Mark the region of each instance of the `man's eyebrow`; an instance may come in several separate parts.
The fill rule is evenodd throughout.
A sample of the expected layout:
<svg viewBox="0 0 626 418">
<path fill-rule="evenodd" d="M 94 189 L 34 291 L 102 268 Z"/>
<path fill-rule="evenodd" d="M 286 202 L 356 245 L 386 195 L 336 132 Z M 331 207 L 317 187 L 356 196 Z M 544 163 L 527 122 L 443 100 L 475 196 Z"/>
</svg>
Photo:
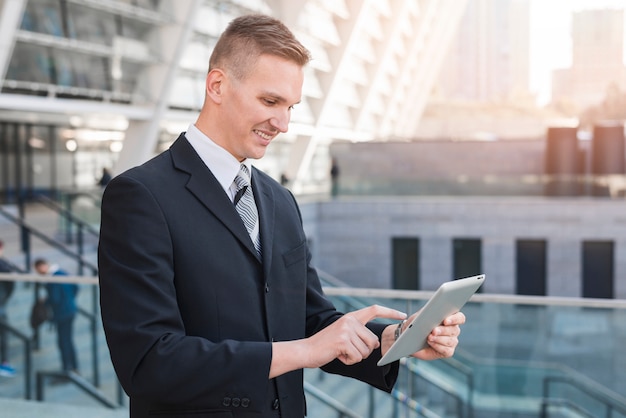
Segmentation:
<svg viewBox="0 0 626 418">
<path fill-rule="evenodd" d="M 260 96 L 269 97 L 270 97 L 281 103 L 288 103 L 287 99 L 281 95 L 270 91 L 264 91 L 263 93 L 262 91 Z M 291 104 L 292 106 L 301 103 L 301 99 L 296 102 Z"/>
</svg>

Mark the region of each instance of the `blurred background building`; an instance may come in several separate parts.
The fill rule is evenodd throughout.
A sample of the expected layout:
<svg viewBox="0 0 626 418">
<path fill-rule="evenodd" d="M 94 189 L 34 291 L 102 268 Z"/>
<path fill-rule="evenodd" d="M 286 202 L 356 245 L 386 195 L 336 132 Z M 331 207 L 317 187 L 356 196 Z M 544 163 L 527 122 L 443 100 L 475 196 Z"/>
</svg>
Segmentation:
<svg viewBox="0 0 626 418">
<path fill-rule="evenodd" d="M 434 277 L 426 272 L 449 271 L 444 278 L 466 270 L 450 268 L 450 252 L 435 249 L 442 238 L 449 249 L 457 236 L 471 235 L 488 247 L 471 266 L 499 274 L 499 282 L 485 285 L 503 293 L 517 293 L 530 287 L 512 273 L 517 261 L 516 240 L 532 238 L 545 243 L 546 270 L 531 288 L 539 294 L 578 296 L 626 297 L 626 257 L 626 242 L 618 227 L 603 234 L 582 214 L 561 231 L 561 247 L 548 228 L 516 230 L 508 220 L 512 213 L 529 214 L 524 207 L 537 198 L 566 197 L 581 211 L 581 198 L 623 199 L 626 191 L 623 122 L 624 92 L 624 8 L 565 6 L 548 21 L 547 32 L 533 27 L 548 3 L 528 0 L 298 1 L 155 1 L 3 0 L 2 5 L 0 123 L 0 200 L 12 204 L 42 194 L 53 197 L 95 188 L 104 168 L 116 174 L 144 161 L 166 148 L 195 118 L 204 98 L 204 80 L 211 49 L 218 35 L 235 15 L 257 12 L 270 13 L 286 21 L 315 56 L 307 70 L 302 101 L 294 110 L 289 132 L 277 138 L 257 165 L 301 196 L 323 194 L 330 188 L 330 163 L 335 162 L 334 190 L 343 196 L 452 197 L 451 208 L 468 206 L 470 198 L 515 196 L 527 198 L 499 218 L 489 204 L 485 210 L 497 232 L 482 228 L 470 233 L 463 216 L 446 217 L 447 235 L 434 226 L 431 241 L 424 236 L 432 223 L 410 229 L 439 257 L 426 257 L 417 270 L 419 277 Z M 393 264 L 393 226 L 376 239 L 363 233 L 355 240 L 378 242 L 370 260 L 386 260 L 376 264 L 374 279 L 364 279 L 358 267 L 348 266 L 341 260 L 363 254 L 353 247 L 352 254 L 332 250 L 339 237 L 324 235 L 317 219 L 311 219 L 309 227 L 317 262 L 332 273 L 340 273 L 350 284 L 380 287 L 397 287 Z M 570 67 L 553 71 L 550 100 L 541 105 L 537 88 L 530 85 L 538 49 L 545 48 L 564 14 L 569 20 L 571 56 Z M 575 250 L 586 240 L 603 242 L 612 266 L 599 276 L 580 266 L 586 255 Z M 605 219 L 619 219 L 619 206 L 596 203 L 588 211 L 606 210 Z M 573 267 L 555 268 L 561 261 L 548 258 L 562 250 Z M 404 286 L 417 289 L 435 284 L 409 278 Z M 603 290 L 595 292 L 589 283 L 601 281 Z M 424 204 L 418 203 L 406 215 L 419 213 Z M 541 225 L 536 219 L 526 217 L 525 225 Z M 548 199 L 547 208 L 563 203 Z M 567 281 L 573 274 L 581 280 Z M 511 257 L 495 256 L 504 251 Z"/>
<path fill-rule="evenodd" d="M 586 415 L 571 407 L 562 416 L 626 416 L 626 365 L 620 349 L 626 341 L 623 300 L 626 296 L 626 157 L 624 131 L 626 116 L 624 1 L 613 0 L 0 0 L 0 207 L 6 254 L 26 272 L 34 254 L 54 254 L 81 274 L 95 274 L 95 237 L 83 242 L 83 231 L 97 232 L 103 168 L 115 175 L 160 153 L 195 120 L 204 98 L 204 82 L 212 47 L 232 17 L 248 13 L 267 13 L 284 20 L 315 57 L 307 68 L 302 100 L 293 111 L 289 132 L 276 138 L 264 158 L 253 163 L 292 190 L 298 199 L 315 264 L 324 274 L 324 286 L 430 291 L 443 281 L 486 272 L 482 303 L 467 307 L 476 320 L 466 327 L 465 348 L 473 354 L 452 365 L 454 373 L 420 369 L 421 376 L 442 391 L 448 417 L 467 416 L 463 405 L 475 405 L 479 417 L 537 417 L 545 402 L 552 372 L 575 382 L 558 393 L 557 400 L 583 399 L 593 412 Z M 42 199 L 51 199 L 60 209 L 49 236 L 20 222 L 40 215 Z M 403 409 L 419 401 L 401 393 L 393 394 Z M 0 389 L 17 394 L 17 389 L 0 381 Z M 59 240 L 78 251 L 71 256 Z M 317 391 L 306 395 L 319 400 Z"/>
<path fill-rule="evenodd" d="M 294 110 L 290 132 L 280 138 L 269 156 L 258 164 L 276 177 L 284 171 L 297 191 L 326 177 L 325 147 L 334 139 L 367 140 L 391 137 L 412 138 L 451 38 L 464 9 L 465 1 L 298 1 L 294 2 L 266 1 L 106 1 L 8 0 L 2 2 L 2 37 L 0 115 L 10 131 L 18 126 L 28 129 L 26 147 L 38 156 L 52 152 L 74 166 L 74 174 L 55 178 L 60 184 L 50 184 L 47 164 L 32 174 L 33 187 L 52 188 L 70 183 L 77 186 L 91 185 L 103 166 L 110 166 L 115 173 L 141 162 L 165 147 L 194 120 L 204 98 L 204 79 L 212 46 L 219 34 L 233 17 L 243 13 L 258 12 L 272 13 L 291 26 L 313 54 L 314 59 L 308 69 L 302 103 Z M 11 188 L 11 181 L 4 177 L 3 189 Z M 323 170 L 315 161 L 319 155 L 324 162 Z"/>
</svg>

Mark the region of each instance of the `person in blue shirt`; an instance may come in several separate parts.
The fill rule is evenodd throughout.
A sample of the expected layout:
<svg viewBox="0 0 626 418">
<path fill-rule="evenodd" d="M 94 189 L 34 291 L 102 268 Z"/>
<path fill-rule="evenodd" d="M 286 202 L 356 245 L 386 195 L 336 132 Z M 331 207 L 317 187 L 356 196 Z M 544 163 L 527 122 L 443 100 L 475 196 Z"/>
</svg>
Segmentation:
<svg viewBox="0 0 626 418">
<path fill-rule="evenodd" d="M 78 292 L 78 285 L 71 283 L 51 283 L 49 282 L 45 284 L 47 295 L 47 302 L 53 313 L 53 321 L 57 330 L 57 342 L 61 357 L 62 367 L 64 371 L 78 372 L 78 365 L 76 351 L 73 339 L 73 324 L 77 311 L 76 296 Z M 35 261 L 34 266 L 36 271 L 41 275 L 66 276 L 69 274 L 57 266 L 51 265 L 44 259 L 39 258 Z"/>
<path fill-rule="evenodd" d="M 7 333 L 4 328 L 0 328 L 0 376 L 9 377 L 13 377 L 15 374 L 15 370 L 10 364 L 8 358 L 8 348 Z M 11 281 L 0 281 L 0 321 L 8 322 L 7 313 L 7 304 L 14 290 L 15 282 Z M 13 271 L 11 264 L 3 258 L 4 242 L 0 240 L 0 273 L 8 273 Z"/>
</svg>

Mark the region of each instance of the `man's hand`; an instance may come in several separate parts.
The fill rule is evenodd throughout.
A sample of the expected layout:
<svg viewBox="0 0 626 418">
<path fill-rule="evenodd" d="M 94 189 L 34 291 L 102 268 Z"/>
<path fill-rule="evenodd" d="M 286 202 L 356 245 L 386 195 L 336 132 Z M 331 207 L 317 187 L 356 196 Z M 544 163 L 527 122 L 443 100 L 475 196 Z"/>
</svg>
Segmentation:
<svg viewBox="0 0 626 418">
<path fill-rule="evenodd" d="M 308 367 L 319 367 L 337 358 L 345 364 L 349 365 L 357 363 L 368 357 L 373 350 L 377 349 L 380 345 L 379 338 L 364 325 L 376 318 L 398 319 L 406 319 L 406 314 L 393 309 L 377 305 L 373 305 L 347 314 L 321 331 L 307 339 L 310 352 Z"/>
<path fill-rule="evenodd" d="M 427 338 L 429 346 L 411 355 L 414 357 L 423 360 L 431 360 L 452 357 L 458 344 L 458 337 L 460 334 L 460 325 L 464 324 L 466 319 L 462 312 L 458 312 L 448 317 L 438 326 L 433 329 Z M 382 354 L 384 355 L 394 342 L 394 333 L 397 325 L 390 325 L 384 331 L 382 337 Z M 404 324 L 406 328 L 415 314 Z"/>
<path fill-rule="evenodd" d="M 270 374 L 271 378 L 293 370 L 304 368 L 317 368 L 337 359 L 348 365 L 357 363 L 368 357 L 380 344 L 379 338 L 364 325 L 376 318 L 383 318 L 401 320 L 406 318 L 406 314 L 393 309 L 377 305 L 373 305 L 362 309 L 348 313 L 327 327 L 310 337 L 300 340 L 274 343 Z"/>
</svg>

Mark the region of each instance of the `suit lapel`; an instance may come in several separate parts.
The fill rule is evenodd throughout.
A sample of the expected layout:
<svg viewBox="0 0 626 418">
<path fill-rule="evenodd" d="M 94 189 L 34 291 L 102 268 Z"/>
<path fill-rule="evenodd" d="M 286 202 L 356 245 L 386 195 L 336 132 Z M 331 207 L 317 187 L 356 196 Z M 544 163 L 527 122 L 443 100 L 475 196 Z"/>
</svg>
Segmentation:
<svg viewBox="0 0 626 418">
<path fill-rule="evenodd" d="M 174 167 L 189 174 L 189 178 L 186 187 L 202 204 L 220 220 L 227 229 L 259 259 L 258 255 L 243 223 L 232 203 L 220 184 L 186 139 L 182 133 L 172 145 L 170 151 Z"/>
</svg>

